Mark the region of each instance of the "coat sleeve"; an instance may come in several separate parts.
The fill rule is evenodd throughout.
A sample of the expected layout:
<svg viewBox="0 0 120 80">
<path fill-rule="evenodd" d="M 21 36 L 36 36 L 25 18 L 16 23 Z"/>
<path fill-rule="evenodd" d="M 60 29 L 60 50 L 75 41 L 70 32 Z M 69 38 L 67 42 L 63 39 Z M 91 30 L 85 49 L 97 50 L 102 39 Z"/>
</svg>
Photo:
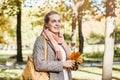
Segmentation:
<svg viewBox="0 0 120 80">
<path fill-rule="evenodd" d="M 39 71 L 44 71 L 51 72 L 49 71 L 54 72 L 59 72 L 63 70 L 63 66 L 61 61 L 49 60 L 45 60 L 44 51 L 44 42 L 43 37 L 40 36 L 38 37 L 37 38 L 34 45 L 33 51 L 33 55 L 32 55 L 35 67 L 36 70 Z"/>
</svg>

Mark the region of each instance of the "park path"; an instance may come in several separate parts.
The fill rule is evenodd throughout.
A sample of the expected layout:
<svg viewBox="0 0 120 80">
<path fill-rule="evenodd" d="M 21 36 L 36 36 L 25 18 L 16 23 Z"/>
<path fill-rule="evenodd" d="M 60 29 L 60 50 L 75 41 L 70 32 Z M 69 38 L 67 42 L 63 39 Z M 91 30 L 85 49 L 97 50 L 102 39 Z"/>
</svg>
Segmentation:
<svg viewBox="0 0 120 80">
<path fill-rule="evenodd" d="M 72 71 L 72 76 L 73 80 L 102 80 L 102 68 L 100 66 L 102 65 L 99 63 L 83 63 L 79 66 L 78 70 L 74 71 Z M 21 75 L 21 72 L 22 74 L 24 67 L 25 69 L 26 64 L 16 64 L 13 66 L 0 65 L 0 68 L 2 68 L 6 69 L 7 73 L 8 72 L 16 73 L 19 75 Z M 117 70 L 113 70 L 113 79 L 111 80 L 120 80 L 120 64 L 117 65 L 119 66 Z M 16 71 L 16 69 L 20 69 L 17 73 Z M 10 70 L 14 68 L 15 70 Z"/>
</svg>

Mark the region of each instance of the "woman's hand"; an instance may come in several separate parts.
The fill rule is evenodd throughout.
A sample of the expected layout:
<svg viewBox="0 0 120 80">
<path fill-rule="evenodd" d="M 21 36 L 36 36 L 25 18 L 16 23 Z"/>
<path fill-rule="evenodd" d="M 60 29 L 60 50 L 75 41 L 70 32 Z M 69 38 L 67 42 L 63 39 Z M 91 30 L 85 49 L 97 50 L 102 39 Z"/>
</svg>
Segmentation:
<svg viewBox="0 0 120 80">
<path fill-rule="evenodd" d="M 63 67 L 66 68 L 71 68 L 72 69 L 75 65 L 75 60 L 67 60 L 63 62 Z"/>
</svg>

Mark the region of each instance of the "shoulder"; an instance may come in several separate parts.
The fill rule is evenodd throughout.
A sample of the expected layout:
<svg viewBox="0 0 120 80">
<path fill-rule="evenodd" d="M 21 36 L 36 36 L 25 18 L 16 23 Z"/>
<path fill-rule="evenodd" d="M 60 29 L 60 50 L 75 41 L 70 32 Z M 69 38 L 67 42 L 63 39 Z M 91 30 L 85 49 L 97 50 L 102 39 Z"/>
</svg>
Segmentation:
<svg viewBox="0 0 120 80">
<path fill-rule="evenodd" d="M 37 36 L 36 41 L 43 41 L 43 37 L 44 38 L 41 34 L 40 36 Z"/>
<path fill-rule="evenodd" d="M 43 44 L 44 42 L 44 38 L 41 34 L 39 37 L 38 35 L 35 41 L 35 44 L 39 45 L 37 44 Z"/>
</svg>

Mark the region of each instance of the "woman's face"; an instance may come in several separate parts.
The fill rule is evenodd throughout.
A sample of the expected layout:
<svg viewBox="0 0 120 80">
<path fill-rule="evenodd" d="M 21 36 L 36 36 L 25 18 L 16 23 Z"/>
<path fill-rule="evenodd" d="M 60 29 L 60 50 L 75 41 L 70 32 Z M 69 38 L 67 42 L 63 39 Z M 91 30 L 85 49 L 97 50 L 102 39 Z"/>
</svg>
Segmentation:
<svg viewBox="0 0 120 80">
<path fill-rule="evenodd" d="M 60 32 L 61 25 L 60 16 L 57 14 L 54 14 L 52 15 L 49 16 L 49 21 L 50 22 L 46 23 L 46 27 L 47 26 L 49 30 L 55 34 L 58 34 L 56 33 Z"/>
</svg>

